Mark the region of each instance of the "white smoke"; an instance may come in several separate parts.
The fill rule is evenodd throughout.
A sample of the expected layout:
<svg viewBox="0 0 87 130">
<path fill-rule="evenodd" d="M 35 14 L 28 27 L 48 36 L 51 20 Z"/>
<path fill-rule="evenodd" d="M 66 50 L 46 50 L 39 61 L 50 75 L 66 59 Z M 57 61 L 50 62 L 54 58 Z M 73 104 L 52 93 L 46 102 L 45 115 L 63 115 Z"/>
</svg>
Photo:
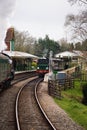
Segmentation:
<svg viewBox="0 0 87 130">
<path fill-rule="evenodd" d="M 6 35 L 6 32 L 9 27 L 10 23 L 10 18 L 13 14 L 15 9 L 16 1 L 17 0 L 0 0 L 0 51 L 5 49 L 6 47 L 4 40 Z"/>
</svg>

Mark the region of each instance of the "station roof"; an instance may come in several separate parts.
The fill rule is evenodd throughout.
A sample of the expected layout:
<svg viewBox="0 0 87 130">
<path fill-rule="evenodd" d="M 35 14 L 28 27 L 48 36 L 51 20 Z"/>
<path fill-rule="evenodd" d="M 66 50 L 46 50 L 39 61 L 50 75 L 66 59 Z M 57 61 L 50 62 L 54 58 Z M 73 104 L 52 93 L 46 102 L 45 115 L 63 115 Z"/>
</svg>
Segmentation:
<svg viewBox="0 0 87 130">
<path fill-rule="evenodd" d="M 58 58 L 61 57 L 59 58 L 66 57 L 78 57 L 79 55 L 75 53 L 67 51 L 63 52 L 62 52 L 55 55 L 56 59 L 58 56 Z"/>
<path fill-rule="evenodd" d="M 10 56 L 10 57 L 17 58 L 34 58 L 38 59 L 38 57 L 34 55 L 24 52 L 16 51 L 3 51 L 3 53 L 4 53 Z"/>
</svg>

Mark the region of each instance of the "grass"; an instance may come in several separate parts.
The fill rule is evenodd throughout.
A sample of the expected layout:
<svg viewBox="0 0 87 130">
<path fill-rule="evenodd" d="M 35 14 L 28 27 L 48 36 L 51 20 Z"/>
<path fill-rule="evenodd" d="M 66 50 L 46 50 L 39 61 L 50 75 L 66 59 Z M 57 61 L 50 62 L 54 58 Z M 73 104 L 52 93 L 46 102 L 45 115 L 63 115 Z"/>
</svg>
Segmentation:
<svg viewBox="0 0 87 130">
<path fill-rule="evenodd" d="M 87 106 L 83 105 L 81 102 L 83 97 L 82 93 L 81 82 L 75 81 L 75 88 L 69 89 L 65 91 L 62 91 L 62 96 L 64 97 L 60 100 L 56 99 L 56 98 L 54 99 L 57 104 L 68 113 L 69 116 L 77 123 L 85 128 L 85 130 L 87 130 Z"/>
</svg>

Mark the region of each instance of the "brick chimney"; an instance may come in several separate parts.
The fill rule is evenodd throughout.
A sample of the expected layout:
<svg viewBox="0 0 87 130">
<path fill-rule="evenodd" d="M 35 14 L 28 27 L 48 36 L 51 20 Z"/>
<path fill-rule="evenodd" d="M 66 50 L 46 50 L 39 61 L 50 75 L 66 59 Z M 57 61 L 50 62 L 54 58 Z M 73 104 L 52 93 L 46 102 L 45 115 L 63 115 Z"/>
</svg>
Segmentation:
<svg viewBox="0 0 87 130">
<path fill-rule="evenodd" d="M 11 40 L 14 40 L 14 28 L 9 28 L 6 33 L 5 42 L 7 46 L 7 47 L 6 51 L 10 51 L 10 44 Z"/>
</svg>

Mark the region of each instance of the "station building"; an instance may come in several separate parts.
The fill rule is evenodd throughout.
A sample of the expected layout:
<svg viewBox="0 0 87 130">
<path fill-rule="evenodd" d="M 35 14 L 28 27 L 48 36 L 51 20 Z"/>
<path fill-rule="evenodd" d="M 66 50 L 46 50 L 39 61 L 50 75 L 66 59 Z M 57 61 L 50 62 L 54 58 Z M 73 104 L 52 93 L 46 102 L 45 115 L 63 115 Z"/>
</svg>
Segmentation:
<svg viewBox="0 0 87 130">
<path fill-rule="evenodd" d="M 33 65 L 32 67 L 32 61 L 34 61 L 38 59 L 38 57 L 34 55 L 24 52 L 16 51 L 3 51 L 3 53 L 4 53 L 11 57 L 12 59 L 15 71 L 22 71 L 35 69 Z"/>
</svg>

